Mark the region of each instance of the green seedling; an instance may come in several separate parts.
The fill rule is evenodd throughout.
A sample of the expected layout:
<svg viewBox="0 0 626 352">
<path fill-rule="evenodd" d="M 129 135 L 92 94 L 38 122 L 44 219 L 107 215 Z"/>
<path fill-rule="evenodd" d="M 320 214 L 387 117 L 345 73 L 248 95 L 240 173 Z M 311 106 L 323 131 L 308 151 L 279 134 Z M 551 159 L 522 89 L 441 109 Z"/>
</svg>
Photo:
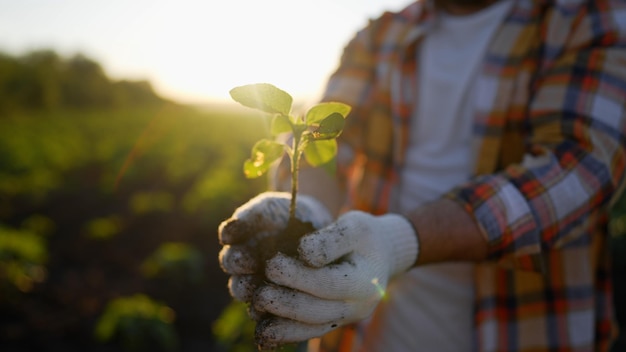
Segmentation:
<svg viewBox="0 0 626 352">
<path fill-rule="evenodd" d="M 259 243 L 257 248 L 260 261 L 264 265 L 265 261 L 273 256 L 279 251 L 288 255 L 295 255 L 300 236 L 315 230 L 312 224 L 300 221 L 295 217 L 299 170 L 302 157 L 313 167 L 328 165 L 334 158 L 337 152 L 336 138 L 341 134 L 345 124 L 345 119 L 351 109 L 348 105 L 337 102 L 323 102 L 312 107 L 302 116 L 295 116 L 291 114 L 293 99 L 288 93 L 270 84 L 263 83 L 236 87 L 229 92 L 234 100 L 247 107 L 259 110 L 268 117 L 272 139 L 262 139 L 253 146 L 251 156 L 244 164 L 243 171 L 248 178 L 255 178 L 263 175 L 287 153 L 290 161 L 291 181 L 291 196 L 287 226 L 282 233 L 273 238 L 269 238 Z M 254 334 L 259 349 L 269 348 L 261 335 Z M 261 320 L 257 328 L 271 321 L 270 316 Z M 289 133 L 291 138 L 282 138 Z"/>
<path fill-rule="evenodd" d="M 347 104 L 336 102 L 323 102 L 313 106 L 302 116 L 295 116 L 291 114 L 293 99 L 288 93 L 270 84 L 260 83 L 233 88 L 230 92 L 231 97 L 240 104 L 260 111 L 267 115 L 273 139 L 263 139 L 257 142 L 252 149 L 251 157 L 244 164 L 244 173 L 249 178 L 259 177 L 266 173 L 274 163 L 283 157 L 285 153 L 289 156 L 291 175 L 291 187 L 290 220 L 295 219 L 296 203 L 299 169 L 302 155 L 308 164 L 314 167 L 325 165 L 333 160 L 337 152 L 337 144 L 336 139 L 341 133 L 345 124 L 345 119 L 352 108 Z M 290 143 L 281 141 L 279 137 L 286 133 L 290 133 L 292 137 Z"/>
</svg>

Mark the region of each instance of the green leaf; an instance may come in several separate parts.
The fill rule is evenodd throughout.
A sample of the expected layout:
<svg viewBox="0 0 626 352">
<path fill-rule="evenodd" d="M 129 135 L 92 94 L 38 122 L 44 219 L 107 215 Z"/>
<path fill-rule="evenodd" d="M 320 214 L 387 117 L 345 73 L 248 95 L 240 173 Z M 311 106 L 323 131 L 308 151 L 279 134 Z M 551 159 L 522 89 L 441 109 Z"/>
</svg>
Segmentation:
<svg viewBox="0 0 626 352">
<path fill-rule="evenodd" d="M 280 158 L 283 154 L 285 146 L 283 144 L 267 139 L 262 139 L 253 146 L 251 158 L 245 161 L 244 166 L 244 173 L 247 178 L 256 178 L 262 176 L 270 167 L 272 163 Z"/>
<path fill-rule="evenodd" d="M 285 115 L 277 115 L 272 119 L 270 131 L 271 129 L 271 134 L 275 136 L 281 134 L 281 133 L 292 132 L 292 126 L 289 120 L 289 117 Z"/>
<path fill-rule="evenodd" d="M 288 116 L 292 106 L 293 98 L 286 92 L 268 83 L 260 83 L 258 84 L 253 84 L 236 87 L 230 90 L 230 94 L 232 99 L 247 107 L 257 109 L 271 114 L 278 113 Z"/>
<path fill-rule="evenodd" d="M 348 115 L 351 109 L 349 105 L 343 103 L 337 102 L 324 102 L 316 105 L 307 111 L 306 116 L 306 125 L 311 126 L 319 123 L 325 119 L 330 115 L 334 113 L 338 113 L 344 118 Z"/>
<path fill-rule="evenodd" d="M 304 150 L 304 155 L 306 160 L 310 165 L 315 167 L 327 163 L 333 159 L 337 152 L 337 144 L 336 140 L 332 139 L 328 140 L 313 140 L 308 143 L 307 144 Z"/>
<path fill-rule="evenodd" d="M 337 138 L 341 133 L 345 124 L 345 119 L 341 114 L 337 113 L 333 113 L 321 121 L 318 128 L 312 132 L 313 138 L 316 140 L 330 139 Z"/>
</svg>

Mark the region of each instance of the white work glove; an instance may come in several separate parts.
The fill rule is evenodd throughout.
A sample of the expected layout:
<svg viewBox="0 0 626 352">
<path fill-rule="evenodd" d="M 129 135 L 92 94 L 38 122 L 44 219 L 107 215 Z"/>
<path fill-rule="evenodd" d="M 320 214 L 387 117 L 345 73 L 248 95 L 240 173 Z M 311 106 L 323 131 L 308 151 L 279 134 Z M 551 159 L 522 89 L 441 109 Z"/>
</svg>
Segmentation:
<svg viewBox="0 0 626 352">
<path fill-rule="evenodd" d="M 249 303 L 255 290 L 263 281 L 262 269 L 266 260 L 257 249 L 260 242 L 270 240 L 286 227 L 289 219 L 289 208 L 291 197 L 290 193 L 282 192 L 265 192 L 255 197 L 237 209 L 229 219 L 221 223 L 218 230 L 219 240 L 223 247 L 219 255 L 220 265 L 225 272 L 231 275 L 228 285 L 230 293 L 235 299 Z M 321 228 L 331 223 L 332 217 L 326 208 L 312 196 L 298 195 L 296 202 L 296 218 L 305 222 L 311 222 L 314 228 Z"/>
<path fill-rule="evenodd" d="M 325 334 L 336 327 L 361 320 L 369 316 L 384 296 L 387 284 L 394 275 L 404 272 L 415 264 L 418 254 L 418 239 L 412 224 L 403 216 L 392 214 L 377 216 L 358 211 L 351 211 L 340 217 L 336 222 L 325 228 L 307 235 L 300 240 L 299 259 L 279 254 L 267 262 L 266 277 L 276 285 L 264 285 L 254 294 L 253 305 L 257 311 L 270 313 L 275 316 L 264 320 L 257 325 L 256 338 L 262 348 L 273 348 L 280 344 L 302 341 Z"/>
</svg>

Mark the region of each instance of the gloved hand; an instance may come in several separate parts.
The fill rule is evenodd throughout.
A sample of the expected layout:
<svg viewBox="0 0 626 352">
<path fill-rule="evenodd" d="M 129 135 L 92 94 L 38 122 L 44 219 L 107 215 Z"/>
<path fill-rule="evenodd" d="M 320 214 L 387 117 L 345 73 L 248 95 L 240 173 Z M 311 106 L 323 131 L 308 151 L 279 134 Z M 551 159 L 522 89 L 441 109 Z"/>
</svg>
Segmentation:
<svg viewBox="0 0 626 352">
<path fill-rule="evenodd" d="M 369 316 L 383 297 L 390 278 L 409 269 L 416 261 L 418 254 L 418 240 L 414 228 L 406 218 L 393 214 L 376 216 L 353 210 L 341 216 L 336 222 L 325 228 L 307 235 L 300 240 L 299 259 L 278 254 L 266 264 L 266 277 L 276 285 L 264 285 L 254 294 L 253 305 L 257 311 L 270 313 L 276 316 L 265 320 L 257 326 L 256 337 L 262 348 L 271 348 L 283 343 L 296 342 L 323 335 L 336 327 L 361 320 Z"/>
<path fill-rule="evenodd" d="M 262 258 L 258 252 L 259 243 L 270 239 L 275 236 L 287 226 L 289 215 L 290 194 L 285 192 L 265 192 L 255 197 L 237 209 L 230 218 L 220 224 L 218 232 L 220 242 L 223 246 L 219 258 L 222 269 L 227 273 L 232 275 L 229 280 L 229 289 L 231 294 L 235 299 L 249 303 L 255 290 L 263 280 L 262 272 L 258 272 L 263 268 Z M 314 198 L 306 195 L 298 195 L 296 202 L 296 218 L 305 222 L 311 222 L 316 229 L 324 227 L 332 221 L 332 217 L 326 208 Z"/>
</svg>

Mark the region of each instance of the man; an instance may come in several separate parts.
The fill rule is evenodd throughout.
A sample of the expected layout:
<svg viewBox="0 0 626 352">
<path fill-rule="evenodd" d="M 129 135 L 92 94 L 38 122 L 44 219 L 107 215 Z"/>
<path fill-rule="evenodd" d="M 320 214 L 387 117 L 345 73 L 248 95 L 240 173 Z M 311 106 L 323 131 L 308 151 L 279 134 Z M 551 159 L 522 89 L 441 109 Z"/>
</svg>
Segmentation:
<svg viewBox="0 0 626 352">
<path fill-rule="evenodd" d="M 230 225 L 220 227 L 222 267 L 233 275 L 229 283 L 233 297 L 252 303 L 251 315 L 260 320 L 256 334 L 263 347 L 322 336 L 321 350 L 416 351 L 607 351 L 615 334 L 606 232 L 608 209 L 624 188 L 626 113 L 626 3 L 622 1 L 440 0 L 435 3 L 426 0 L 413 3 L 399 13 L 386 13 L 359 32 L 346 48 L 340 65 L 329 81 L 324 100 L 345 102 L 353 107 L 340 141 L 337 176 L 333 178 L 317 169 L 303 169 L 299 217 L 321 229 L 301 239 L 298 259 L 279 254 L 266 263 L 267 283 L 259 283 L 250 244 L 284 227 L 288 198 L 284 193 L 265 193 L 236 210 Z M 245 235 L 235 234 L 234 227 L 251 229 Z"/>
</svg>

